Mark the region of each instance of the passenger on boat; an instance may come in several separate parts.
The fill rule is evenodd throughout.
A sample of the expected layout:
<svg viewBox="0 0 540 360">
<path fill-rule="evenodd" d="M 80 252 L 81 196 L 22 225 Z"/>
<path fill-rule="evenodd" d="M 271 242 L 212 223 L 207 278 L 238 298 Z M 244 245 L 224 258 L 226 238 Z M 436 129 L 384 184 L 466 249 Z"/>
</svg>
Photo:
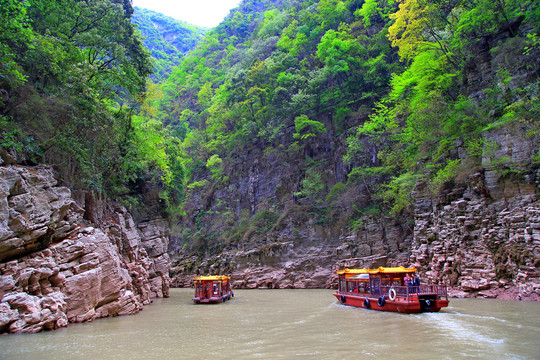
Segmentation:
<svg viewBox="0 0 540 360">
<path fill-rule="evenodd" d="M 406 274 L 404 280 L 405 283 L 408 288 L 408 292 L 411 293 L 415 292 L 414 291 L 413 283 L 413 279 L 408 275 L 410 274 Z"/>
<path fill-rule="evenodd" d="M 412 282 L 410 276 L 409 278 L 409 274 L 406 274 L 404 278 L 404 281 L 405 285 L 409 287 L 412 286 Z"/>
<path fill-rule="evenodd" d="M 412 275 L 412 279 L 413 291 L 416 293 L 420 292 L 419 291 L 420 281 L 419 277 L 415 274 Z"/>
</svg>

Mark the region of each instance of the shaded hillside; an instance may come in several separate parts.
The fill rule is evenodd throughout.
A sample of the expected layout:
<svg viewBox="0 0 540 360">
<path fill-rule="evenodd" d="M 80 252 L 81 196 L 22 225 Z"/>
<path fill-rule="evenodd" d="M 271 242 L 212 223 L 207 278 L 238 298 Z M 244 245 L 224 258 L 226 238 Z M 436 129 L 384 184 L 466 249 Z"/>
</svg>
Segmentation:
<svg viewBox="0 0 540 360">
<path fill-rule="evenodd" d="M 143 38 L 144 44 L 151 52 L 152 57 L 155 59 L 153 79 L 158 83 L 165 79 L 173 67 L 179 64 L 183 56 L 195 47 L 208 30 L 170 17 L 163 14 L 146 9 L 135 7 L 132 22 L 137 24 Z"/>
<path fill-rule="evenodd" d="M 146 108 L 140 107 L 147 91 L 147 79 L 152 71 L 151 57 L 131 21 L 133 9 L 129 0 L 36 0 L 30 1 L 2 0 L 0 7 L 0 167 L 0 332 L 34 332 L 59 328 L 74 322 L 92 321 L 97 318 L 137 313 L 155 297 L 168 296 L 170 259 L 166 252 L 168 241 L 168 225 L 162 216 L 182 192 L 183 168 L 173 155 L 179 150 L 160 123 L 142 118 Z M 144 214 L 135 221 L 123 205 L 144 209 Z"/>
</svg>

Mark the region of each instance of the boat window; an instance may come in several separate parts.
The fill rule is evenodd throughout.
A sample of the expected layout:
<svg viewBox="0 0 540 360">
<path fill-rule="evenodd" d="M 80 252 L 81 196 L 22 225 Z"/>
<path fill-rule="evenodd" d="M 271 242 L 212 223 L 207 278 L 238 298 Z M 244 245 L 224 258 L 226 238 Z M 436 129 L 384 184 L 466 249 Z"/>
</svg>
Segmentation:
<svg viewBox="0 0 540 360">
<path fill-rule="evenodd" d="M 345 291 L 346 289 L 346 283 L 345 279 L 341 279 L 340 282 L 340 288 L 339 286 L 340 291 Z"/>
<path fill-rule="evenodd" d="M 369 282 L 363 282 L 362 286 L 363 285 L 362 291 L 365 292 L 369 292 Z"/>
<path fill-rule="evenodd" d="M 380 289 L 381 279 L 379 278 L 372 278 L 371 281 L 371 293 L 377 295 L 381 294 L 380 293 Z"/>
</svg>

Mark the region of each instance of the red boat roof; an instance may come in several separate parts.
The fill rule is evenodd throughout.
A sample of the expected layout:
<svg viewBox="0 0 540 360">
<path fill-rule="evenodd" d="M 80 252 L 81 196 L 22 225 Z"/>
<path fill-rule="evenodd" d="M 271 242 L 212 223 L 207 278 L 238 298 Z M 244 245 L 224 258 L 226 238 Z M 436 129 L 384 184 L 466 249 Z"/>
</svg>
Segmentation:
<svg viewBox="0 0 540 360">
<path fill-rule="evenodd" d="M 341 270 L 337 271 L 337 274 L 343 274 L 352 276 L 359 274 L 380 274 L 403 273 L 409 273 L 418 271 L 416 268 L 405 268 L 402 266 L 398 267 L 380 267 L 376 269 L 368 269 L 364 268 L 360 269 L 349 269 Z"/>
</svg>

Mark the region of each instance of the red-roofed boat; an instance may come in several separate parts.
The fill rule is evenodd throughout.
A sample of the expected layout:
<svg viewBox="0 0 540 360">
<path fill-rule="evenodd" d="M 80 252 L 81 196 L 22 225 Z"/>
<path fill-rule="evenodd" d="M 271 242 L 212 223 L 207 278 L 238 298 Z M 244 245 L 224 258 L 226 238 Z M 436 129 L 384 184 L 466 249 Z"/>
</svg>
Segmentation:
<svg viewBox="0 0 540 360">
<path fill-rule="evenodd" d="M 438 312 L 442 307 L 447 307 L 449 303 L 446 286 L 439 285 L 412 283 L 407 276 L 417 273 L 415 268 L 393 267 L 380 267 L 376 269 L 347 269 L 338 271 L 338 290 L 333 294 L 342 304 L 376 310 L 405 313 Z"/>
<path fill-rule="evenodd" d="M 194 278 L 195 294 L 193 299 L 194 303 L 199 304 L 209 303 L 212 304 L 224 302 L 234 296 L 231 286 L 229 276 L 221 275 L 216 275 L 212 276 L 201 276 Z"/>
</svg>

